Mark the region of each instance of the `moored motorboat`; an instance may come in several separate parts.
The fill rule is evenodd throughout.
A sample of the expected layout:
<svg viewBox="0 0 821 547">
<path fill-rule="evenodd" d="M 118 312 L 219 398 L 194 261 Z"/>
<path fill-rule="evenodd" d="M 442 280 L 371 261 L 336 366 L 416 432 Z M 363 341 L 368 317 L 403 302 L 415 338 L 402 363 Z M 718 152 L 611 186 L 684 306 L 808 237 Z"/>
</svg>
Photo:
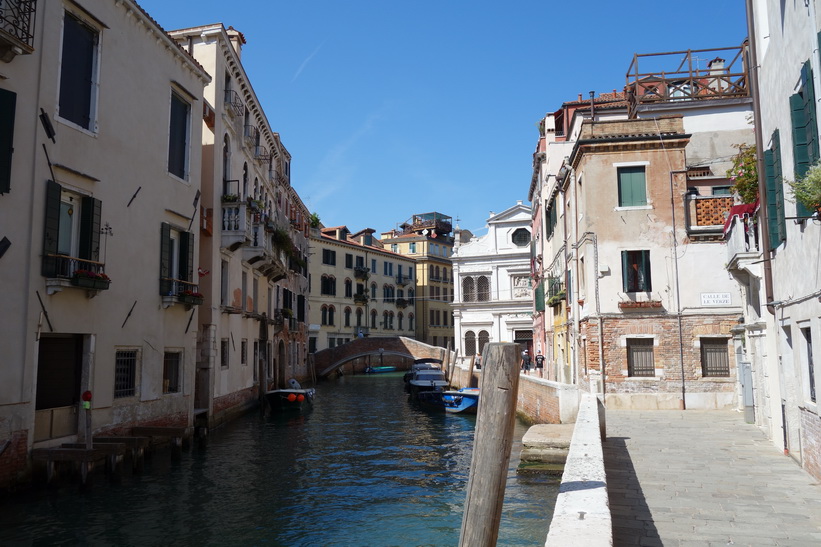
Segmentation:
<svg viewBox="0 0 821 547">
<path fill-rule="evenodd" d="M 266 392 L 266 399 L 271 410 L 276 411 L 297 410 L 302 411 L 312 409 L 315 393 L 315 389 L 311 388 L 304 388 L 294 379 L 290 379 L 288 388 L 272 390 Z"/>
<path fill-rule="evenodd" d="M 476 414 L 478 409 L 480 388 L 467 387 L 456 390 L 451 390 L 442 392 L 441 397 L 444 408 L 446 412 L 453 413 Z"/>
<path fill-rule="evenodd" d="M 438 369 L 413 370 L 411 377 L 406 382 L 406 389 L 412 398 L 417 399 L 419 394 L 423 392 L 442 392 L 447 388 L 449 384 L 443 371 Z"/>
<path fill-rule="evenodd" d="M 395 372 L 397 368 L 396 366 L 380 366 L 372 367 L 370 366 L 365 369 L 365 373 L 369 374 L 384 373 L 391 372 Z"/>
</svg>

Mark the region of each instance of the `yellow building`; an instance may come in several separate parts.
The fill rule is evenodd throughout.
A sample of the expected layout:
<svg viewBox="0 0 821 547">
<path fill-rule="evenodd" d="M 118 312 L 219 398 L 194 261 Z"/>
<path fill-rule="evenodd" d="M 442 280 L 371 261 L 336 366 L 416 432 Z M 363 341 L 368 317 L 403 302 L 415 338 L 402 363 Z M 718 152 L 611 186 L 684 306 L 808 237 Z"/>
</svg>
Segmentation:
<svg viewBox="0 0 821 547">
<path fill-rule="evenodd" d="M 436 346 L 447 347 L 448 343 L 454 348 L 454 332 L 451 304 L 454 294 L 451 257 L 454 243 L 451 217 L 435 212 L 415 215 L 396 229 L 381 234 L 381 241 L 387 250 L 416 259 L 416 291 L 415 310 L 417 318 L 416 331 L 417 340 Z"/>
</svg>

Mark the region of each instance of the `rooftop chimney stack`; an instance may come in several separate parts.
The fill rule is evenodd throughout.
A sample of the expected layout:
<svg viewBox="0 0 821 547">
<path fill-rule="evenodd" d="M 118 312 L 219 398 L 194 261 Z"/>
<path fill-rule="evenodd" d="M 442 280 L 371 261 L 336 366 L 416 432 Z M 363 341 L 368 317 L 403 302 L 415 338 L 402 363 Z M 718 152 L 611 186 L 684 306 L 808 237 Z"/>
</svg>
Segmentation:
<svg viewBox="0 0 821 547">
<path fill-rule="evenodd" d="M 241 53 L 242 45 L 246 43 L 244 36 L 241 32 L 233 28 L 233 26 L 229 26 L 226 32 L 232 45 L 237 53 L 237 56 L 241 58 Z"/>
</svg>

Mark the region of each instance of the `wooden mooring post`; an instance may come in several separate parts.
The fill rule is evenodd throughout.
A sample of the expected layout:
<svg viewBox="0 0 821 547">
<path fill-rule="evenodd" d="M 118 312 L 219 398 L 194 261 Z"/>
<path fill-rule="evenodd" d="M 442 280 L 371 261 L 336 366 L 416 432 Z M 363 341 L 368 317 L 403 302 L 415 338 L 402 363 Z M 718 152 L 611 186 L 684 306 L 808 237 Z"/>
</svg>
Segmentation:
<svg viewBox="0 0 821 547">
<path fill-rule="evenodd" d="M 491 343 L 486 345 L 483 360 L 480 387 L 481 391 L 465 505 L 459 543 L 459 547 L 492 547 L 496 545 L 498 535 L 515 423 L 515 415 L 519 378 L 519 345 L 514 343 Z"/>
</svg>

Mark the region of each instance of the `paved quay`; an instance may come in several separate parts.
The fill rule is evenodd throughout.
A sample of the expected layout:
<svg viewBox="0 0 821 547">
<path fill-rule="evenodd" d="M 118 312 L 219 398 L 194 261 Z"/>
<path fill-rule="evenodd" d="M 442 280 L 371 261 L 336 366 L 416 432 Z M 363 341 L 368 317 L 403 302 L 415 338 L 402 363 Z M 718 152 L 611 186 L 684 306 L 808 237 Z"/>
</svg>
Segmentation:
<svg viewBox="0 0 821 547">
<path fill-rule="evenodd" d="M 744 422 L 742 413 L 723 411 L 644 411 L 608 410 L 606 414 L 607 441 L 603 446 L 615 546 L 758 546 L 821 547 L 821 484 L 775 447 L 756 426 Z"/>
</svg>

